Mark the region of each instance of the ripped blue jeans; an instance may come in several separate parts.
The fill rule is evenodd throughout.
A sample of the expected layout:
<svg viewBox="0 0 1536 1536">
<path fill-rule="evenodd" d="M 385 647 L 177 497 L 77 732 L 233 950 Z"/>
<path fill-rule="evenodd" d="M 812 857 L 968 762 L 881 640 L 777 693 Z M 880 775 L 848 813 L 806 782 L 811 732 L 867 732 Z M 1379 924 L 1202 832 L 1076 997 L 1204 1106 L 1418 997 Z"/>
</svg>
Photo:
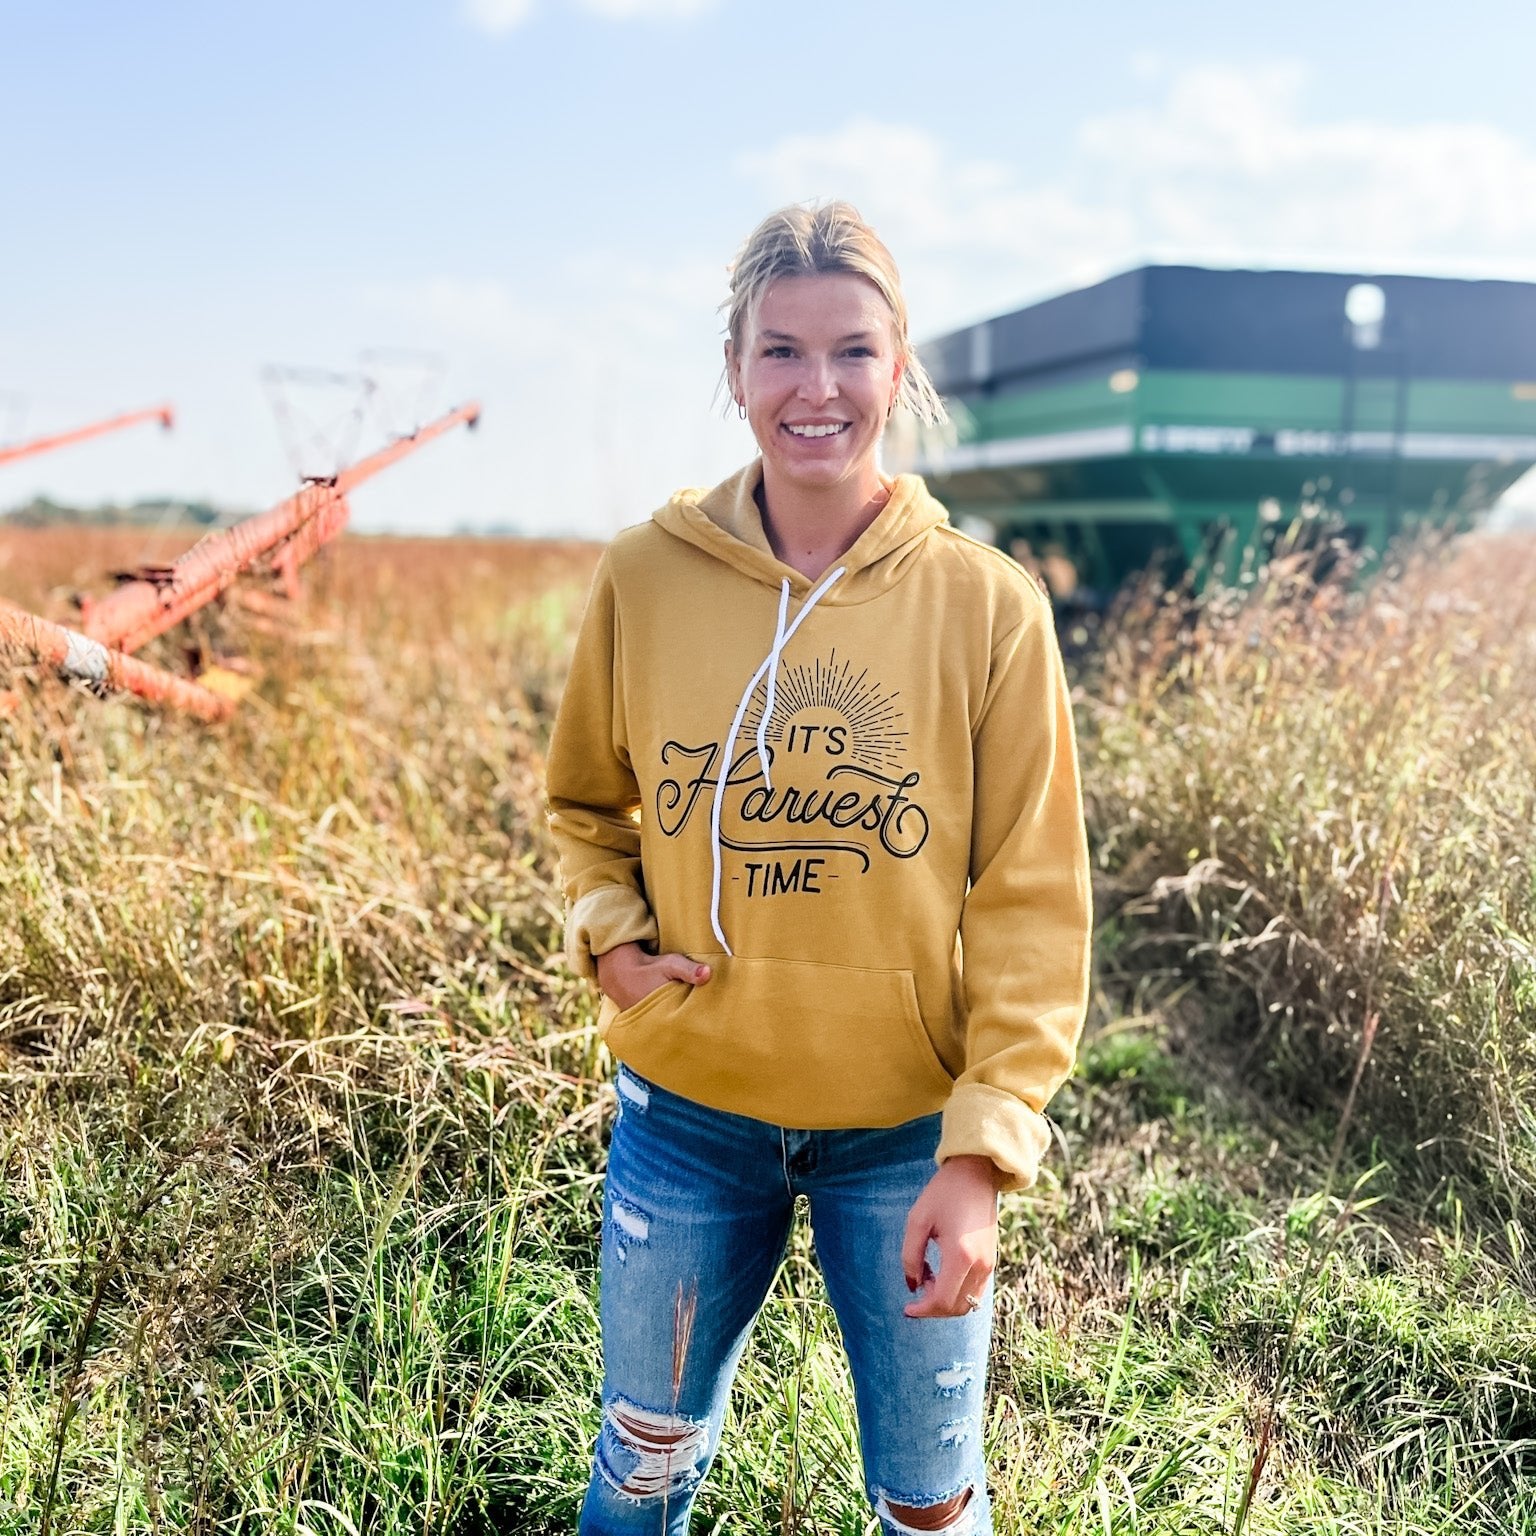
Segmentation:
<svg viewBox="0 0 1536 1536">
<path fill-rule="evenodd" d="M 994 1294 L 990 1280 L 977 1310 L 961 1318 L 909 1319 L 900 1251 L 909 1209 L 934 1172 L 941 1116 L 934 1114 L 889 1129 L 795 1130 L 704 1107 L 621 1068 L 605 1190 L 601 1258 L 601 1311 L 604 1357 L 603 1419 L 579 1526 L 580 1536 L 686 1536 L 690 1507 L 715 1454 L 735 1367 L 783 1256 L 798 1193 L 807 1195 L 817 1256 L 840 1328 L 854 1381 L 866 1493 L 889 1536 L 938 1530 L 949 1536 L 991 1536 L 983 1454 L 983 1403 Z M 939 1268 L 939 1248 L 930 1242 L 928 1265 Z"/>
</svg>

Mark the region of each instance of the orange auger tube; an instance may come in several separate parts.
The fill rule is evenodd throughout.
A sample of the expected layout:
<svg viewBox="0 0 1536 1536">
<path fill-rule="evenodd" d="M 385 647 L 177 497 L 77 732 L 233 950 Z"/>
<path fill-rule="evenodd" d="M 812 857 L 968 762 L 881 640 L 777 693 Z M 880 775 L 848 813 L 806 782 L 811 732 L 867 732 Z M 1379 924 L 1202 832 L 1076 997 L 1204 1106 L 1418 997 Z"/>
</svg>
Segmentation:
<svg viewBox="0 0 1536 1536">
<path fill-rule="evenodd" d="M 0 466 L 147 421 L 157 420 L 164 429 L 172 428 L 175 414 L 169 404 L 157 407 L 128 413 L 67 431 L 9 447 L 0 447 Z"/>
<path fill-rule="evenodd" d="M 353 465 L 332 480 L 314 481 L 270 510 L 202 540 L 172 564 L 124 583 L 114 592 L 82 606 L 82 629 L 86 637 L 123 652 L 130 652 L 184 620 L 269 554 L 274 572 L 287 576 L 344 528 L 348 513 L 346 494 L 373 476 L 461 423 L 473 427 L 479 419 L 479 405 L 469 403 Z"/>
<path fill-rule="evenodd" d="M 15 645 L 38 661 L 55 666 L 67 676 L 101 684 L 130 693 L 149 702 L 171 706 L 210 723 L 229 717 L 234 702 L 194 683 L 105 646 L 83 634 L 35 616 L 0 599 L 0 646 Z"/>
</svg>

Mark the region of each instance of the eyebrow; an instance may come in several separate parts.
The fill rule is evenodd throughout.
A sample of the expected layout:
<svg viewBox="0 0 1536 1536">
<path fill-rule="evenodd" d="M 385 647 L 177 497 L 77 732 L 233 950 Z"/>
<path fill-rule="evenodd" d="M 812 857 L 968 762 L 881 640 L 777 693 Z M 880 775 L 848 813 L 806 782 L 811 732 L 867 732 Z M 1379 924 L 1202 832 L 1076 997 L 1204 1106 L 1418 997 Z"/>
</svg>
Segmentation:
<svg viewBox="0 0 1536 1536">
<path fill-rule="evenodd" d="M 799 339 L 792 334 L 774 330 L 765 330 L 761 334 L 766 338 L 784 341 L 795 341 Z M 840 342 L 860 341 L 869 339 L 875 334 L 867 331 L 859 331 L 836 338 Z"/>
</svg>

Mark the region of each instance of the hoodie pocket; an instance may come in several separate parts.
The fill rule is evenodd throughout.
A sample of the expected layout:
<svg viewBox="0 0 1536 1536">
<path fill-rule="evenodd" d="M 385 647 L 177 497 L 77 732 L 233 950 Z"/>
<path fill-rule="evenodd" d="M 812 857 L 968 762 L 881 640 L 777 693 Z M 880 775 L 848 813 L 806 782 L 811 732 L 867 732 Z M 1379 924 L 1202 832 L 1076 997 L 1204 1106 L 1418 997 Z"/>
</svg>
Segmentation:
<svg viewBox="0 0 1536 1536">
<path fill-rule="evenodd" d="M 712 980 L 700 987 L 668 982 L 613 1018 L 604 1036 L 613 1054 L 643 1076 L 699 1103 L 783 1125 L 806 1129 L 893 1125 L 943 1108 L 953 1081 L 936 1054 L 920 1013 L 912 973 L 768 958 L 700 955 L 712 968 Z"/>
</svg>

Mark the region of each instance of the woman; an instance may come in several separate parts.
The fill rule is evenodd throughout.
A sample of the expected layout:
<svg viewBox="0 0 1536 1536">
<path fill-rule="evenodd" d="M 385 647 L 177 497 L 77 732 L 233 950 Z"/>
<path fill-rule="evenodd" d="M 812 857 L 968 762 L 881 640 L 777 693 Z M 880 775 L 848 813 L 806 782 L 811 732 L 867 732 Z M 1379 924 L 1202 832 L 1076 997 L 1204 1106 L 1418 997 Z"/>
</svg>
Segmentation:
<svg viewBox="0 0 1536 1536">
<path fill-rule="evenodd" d="M 751 235 L 732 269 L 725 376 L 762 455 L 712 491 L 686 490 L 607 549 L 595 579 L 549 753 L 548 801 L 568 902 L 567 957 L 604 992 L 600 1028 L 620 1066 L 602 1231 L 603 1422 L 580 1527 L 583 1536 L 686 1532 L 689 1506 L 715 1452 L 733 1370 L 783 1252 L 797 1193 L 807 1195 L 818 1256 L 854 1374 L 867 1493 L 887 1532 L 990 1532 L 981 1432 L 999 1191 L 1029 1187 L 1050 1137 L 1042 1110 L 1071 1069 L 1086 1006 L 1090 916 L 1088 865 L 1068 695 L 1047 599 L 1012 560 L 954 531 L 918 476 L 882 474 L 877 450 L 898 403 L 933 423 L 943 409 L 909 341 L 905 306 L 891 255 L 846 203 L 775 212 Z"/>
</svg>

